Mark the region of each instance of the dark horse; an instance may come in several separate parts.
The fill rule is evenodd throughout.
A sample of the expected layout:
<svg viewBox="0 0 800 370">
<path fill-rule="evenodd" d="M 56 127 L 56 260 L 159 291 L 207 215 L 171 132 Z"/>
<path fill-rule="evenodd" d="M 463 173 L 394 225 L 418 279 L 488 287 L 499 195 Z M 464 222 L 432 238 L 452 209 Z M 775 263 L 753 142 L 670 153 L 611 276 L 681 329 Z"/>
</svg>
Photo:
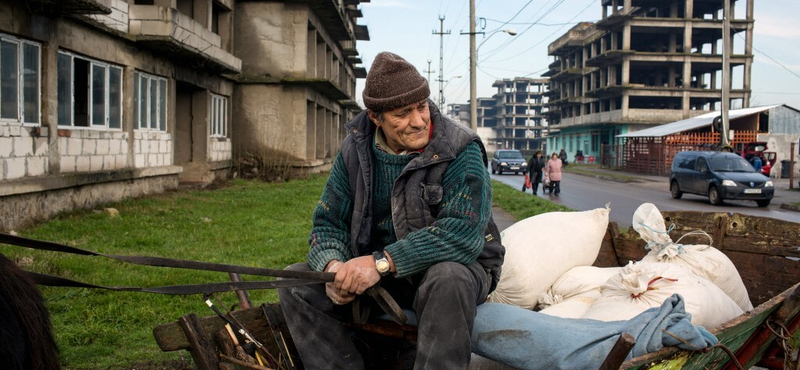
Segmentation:
<svg viewBox="0 0 800 370">
<path fill-rule="evenodd" d="M 60 369 L 58 361 L 58 350 L 52 334 L 48 311 L 38 288 L 28 275 L 4 255 L 0 254 L 0 368 L 12 370 L 47 370 Z"/>
</svg>

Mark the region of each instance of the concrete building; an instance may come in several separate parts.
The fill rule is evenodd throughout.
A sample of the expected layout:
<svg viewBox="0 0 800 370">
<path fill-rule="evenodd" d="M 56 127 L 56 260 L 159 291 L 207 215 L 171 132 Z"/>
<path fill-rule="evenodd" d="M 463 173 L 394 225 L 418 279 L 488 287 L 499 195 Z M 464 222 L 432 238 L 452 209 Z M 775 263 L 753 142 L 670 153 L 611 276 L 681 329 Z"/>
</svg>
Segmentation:
<svg viewBox="0 0 800 370">
<path fill-rule="evenodd" d="M 496 119 L 495 126 L 497 144 L 500 148 L 517 149 L 526 154 L 543 148 L 544 140 L 546 136 L 546 120 L 543 114 L 545 93 L 548 87 L 548 79 L 538 79 L 517 77 L 513 79 L 497 80 L 492 86 L 497 88 L 497 92 L 494 96 L 495 102 L 495 115 Z"/>
<path fill-rule="evenodd" d="M 235 148 L 245 148 L 247 143 L 235 144 L 240 132 L 263 138 L 281 138 L 299 159 L 326 159 L 337 146 L 340 134 L 338 122 L 349 116 L 345 107 L 352 107 L 356 62 L 355 35 L 348 40 L 341 33 L 365 35 L 366 30 L 351 21 L 360 15 L 353 0 L 316 6 L 305 2 L 237 2 L 230 0 L 0 0 L 0 230 L 9 230 L 71 210 L 176 188 L 180 182 L 210 182 L 231 173 Z M 291 9 L 277 16 L 259 17 L 268 7 Z M 297 49 L 300 44 L 303 53 L 281 51 Z M 294 72 L 279 75 L 280 67 Z"/>
<path fill-rule="evenodd" d="M 497 88 L 497 93 L 490 98 L 482 97 L 477 99 L 477 132 L 482 139 L 488 151 L 492 152 L 498 149 L 518 149 L 527 154 L 543 147 L 547 124 L 543 111 L 544 105 L 544 99 L 548 85 L 548 80 L 517 77 L 513 79 L 496 80 L 492 86 Z M 470 125 L 470 113 L 469 104 L 450 104 L 448 108 L 450 117 L 455 117 L 466 126 Z"/>
<path fill-rule="evenodd" d="M 552 150 L 566 149 L 571 160 L 579 149 L 587 156 L 599 156 L 601 144 L 614 144 L 614 136 L 661 124 L 689 118 L 719 109 L 721 100 L 722 40 L 722 2 L 701 0 L 602 0 L 602 19 L 596 23 L 580 23 L 548 46 L 548 54 L 555 58 L 544 76 L 551 78 L 548 112 L 550 131 L 548 146 Z M 749 106 L 753 32 L 753 0 L 733 1 L 731 27 L 732 56 L 730 62 L 732 73 L 731 108 L 745 108 Z"/>
<path fill-rule="evenodd" d="M 237 157 L 253 156 L 293 171 L 316 172 L 329 168 L 339 149 L 339 144 L 346 134 L 343 126 L 361 110 L 355 100 L 356 78 L 366 78 L 366 69 L 356 65 L 361 63 L 355 46 L 357 40 L 369 40 L 367 26 L 356 25 L 356 19 L 361 16 L 357 0 L 312 2 L 304 1 L 264 1 L 237 2 L 236 44 L 244 46 L 237 55 L 242 58 L 243 65 L 234 96 L 237 130 L 233 133 Z"/>
</svg>

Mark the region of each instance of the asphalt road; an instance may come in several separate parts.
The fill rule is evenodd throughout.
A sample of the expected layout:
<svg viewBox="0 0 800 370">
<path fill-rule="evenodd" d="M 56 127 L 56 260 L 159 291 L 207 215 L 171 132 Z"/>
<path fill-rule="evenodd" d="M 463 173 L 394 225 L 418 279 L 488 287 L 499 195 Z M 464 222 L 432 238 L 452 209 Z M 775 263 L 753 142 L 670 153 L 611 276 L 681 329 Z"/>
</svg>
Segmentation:
<svg viewBox="0 0 800 370">
<path fill-rule="evenodd" d="M 715 212 L 732 212 L 779 219 L 800 223 L 800 213 L 779 208 L 781 193 L 776 189 L 776 194 L 771 205 L 764 208 L 757 207 L 755 201 L 726 201 L 722 206 L 714 206 L 708 203 L 708 198 L 684 193 L 683 199 L 672 199 L 666 181 L 662 182 L 647 181 L 639 183 L 621 183 L 575 174 L 563 173 L 560 196 L 544 194 L 540 187 L 538 196 L 573 209 L 582 210 L 590 210 L 610 204 L 610 220 L 618 223 L 619 227 L 630 227 L 634 211 L 643 203 L 653 203 L 661 211 L 685 210 Z M 492 179 L 505 183 L 516 189 L 520 189 L 524 180 L 522 175 L 491 175 Z M 526 193 L 533 197 L 529 189 Z"/>
</svg>

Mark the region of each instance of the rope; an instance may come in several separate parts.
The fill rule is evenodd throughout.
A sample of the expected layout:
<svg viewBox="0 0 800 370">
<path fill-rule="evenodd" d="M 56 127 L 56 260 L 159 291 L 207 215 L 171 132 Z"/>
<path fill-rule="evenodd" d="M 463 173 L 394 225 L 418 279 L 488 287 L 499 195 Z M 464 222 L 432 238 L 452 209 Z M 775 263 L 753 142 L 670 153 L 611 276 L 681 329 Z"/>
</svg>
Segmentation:
<svg viewBox="0 0 800 370">
<path fill-rule="evenodd" d="M 705 236 L 709 242 L 704 248 L 697 249 L 701 251 L 707 250 L 713 242 L 713 238 L 708 233 L 703 230 L 693 230 L 683 235 L 675 242 L 664 243 L 657 241 L 651 241 L 646 244 L 645 249 L 650 250 L 654 250 L 658 253 L 660 253 L 665 249 L 673 245 L 677 247 L 678 255 L 686 253 L 684 245 L 679 242 L 684 238 L 691 235 L 696 235 Z M 675 229 L 676 225 L 673 223 L 664 231 L 656 230 L 643 222 L 639 222 L 640 225 L 650 231 L 655 233 L 669 236 L 669 233 Z"/>
</svg>

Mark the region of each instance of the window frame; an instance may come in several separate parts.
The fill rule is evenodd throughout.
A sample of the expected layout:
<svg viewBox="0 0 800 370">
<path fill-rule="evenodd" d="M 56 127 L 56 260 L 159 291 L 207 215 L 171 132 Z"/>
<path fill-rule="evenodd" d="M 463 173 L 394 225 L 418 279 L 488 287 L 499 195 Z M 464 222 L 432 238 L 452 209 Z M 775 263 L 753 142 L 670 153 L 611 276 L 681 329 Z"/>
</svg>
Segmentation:
<svg viewBox="0 0 800 370">
<path fill-rule="evenodd" d="M 168 97 L 169 79 L 138 70 L 134 72 L 134 131 L 161 132 L 168 132 L 169 110 L 168 112 L 169 101 Z M 155 88 L 155 96 L 150 96 L 150 92 Z M 155 105 L 157 111 L 155 113 L 150 109 Z M 142 88 L 142 81 L 146 82 L 144 88 Z M 145 121 L 145 125 L 141 125 L 143 117 Z M 152 122 L 152 118 L 156 118 L 156 123 Z M 161 90 L 162 81 L 164 86 L 163 91 Z M 148 98 L 142 99 L 143 94 Z"/>
<path fill-rule="evenodd" d="M 228 97 L 221 95 L 210 93 L 211 97 L 210 122 L 210 137 L 215 138 L 227 138 L 228 130 L 227 123 L 228 125 Z"/>
<path fill-rule="evenodd" d="M 58 50 L 57 55 L 63 55 L 69 57 L 69 72 L 70 76 L 69 83 L 69 100 L 70 107 L 68 124 L 63 124 L 57 121 L 57 127 L 62 128 L 92 130 L 123 131 L 124 122 L 124 109 L 123 105 L 124 99 L 124 67 L 94 59 L 62 50 Z M 88 89 L 87 94 L 87 126 L 75 126 L 75 65 L 74 61 L 76 58 L 88 63 L 87 80 Z M 102 126 L 94 124 L 94 109 L 93 105 L 95 89 L 94 74 L 96 68 L 104 68 L 103 79 L 103 112 L 104 118 Z M 116 103 L 120 106 L 119 113 L 119 127 L 110 127 L 111 115 L 111 69 L 116 69 L 119 73 L 119 101 Z M 56 75 L 60 72 L 56 70 Z"/>
<path fill-rule="evenodd" d="M 42 101 L 41 97 L 42 89 L 41 85 L 42 77 L 42 63 L 41 59 L 42 53 L 42 47 L 40 43 L 19 38 L 4 33 L 0 33 L 0 41 L 12 43 L 17 45 L 16 55 L 17 53 L 16 64 L 17 90 L 16 94 L 17 114 L 17 118 L 0 118 L 0 122 L 7 123 L 16 123 L 24 126 L 35 127 L 41 126 L 42 117 L 41 112 Z M 25 63 L 24 52 L 25 45 L 34 46 L 37 51 L 36 90 L 37 102 L 35 115 L 38 122 L 25 122 L 25 104 L 24 89 L 25 87 L 24 74 Z"/>
</svg>

